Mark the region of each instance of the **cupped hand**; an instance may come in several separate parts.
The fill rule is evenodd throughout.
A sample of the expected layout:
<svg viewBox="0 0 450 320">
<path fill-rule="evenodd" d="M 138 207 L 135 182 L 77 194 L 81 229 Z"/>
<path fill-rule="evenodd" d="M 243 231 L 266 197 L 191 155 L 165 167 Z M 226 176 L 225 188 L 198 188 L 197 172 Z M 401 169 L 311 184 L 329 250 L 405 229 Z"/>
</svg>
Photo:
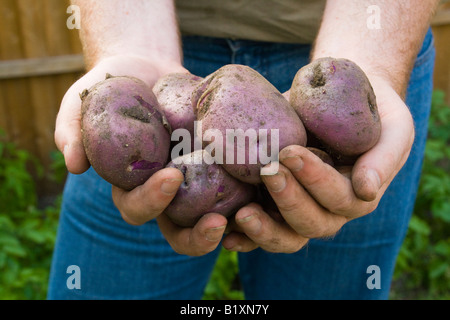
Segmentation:
<svg viewBox="0 0 450 320">
<path fill-rule="evenodd" d="M 161 231 L 164 236 L 173 249 L 178 253 L 193 256 L 200 256 L 208 253 L 214 250 L 219 244 L 221 240 L 227 224 L 227 219 L 220 214 L 210 213 L 202 217 L 193 228 L 186 228 L 180 227 L 175 224 L 163 213 L 174 197 L 184 179 L 183 174 L 178 169 L 172 168 L 165 168 L 157 172 L 153 175 L 142 185 L 137 187 L 129 192 L 113 186 L 112 193 L 114 202 L 121 214 L 123 219 L 128 223 L 132 225 L 141 225 L 151 220 L 156 218 Z"/>
<path fill-rule="evenodd" d="M 152 87 L 159 78 L 165 74 L 171 72 L 187 72 L 180 64 L 159 63 L 153 62 L 138 56 L 113 56 L 100 61 L 88 72 L 71 86 L 66 93 L 62 101 L 56 121 L 55 134 L 55 143 L 59 150 L 63 153 L 68 171 L 75 174 L 80 174 L 86 171 L 90 166 L 86 156 L 82 142 L 81 133 L 81 102 L 80 95 L 84 90 L 105 79 L 107 73 L 116 76 L 120 76 L 124 75 L 138 77 Z"/>
<path fill-rule="evenodd" d="M 288 253 L 300 250 L 310 238 L 320 238 L 333 236 L 349 221 L 366 215 L 374 211 L 387 188 L 408 158 L 414 138 L 413 120 L 407 106 L 391 86 L 381 78 L 371 77 L 371 82 L 376 95 L 382 126 L 381 137 L 377 144 L 358 159 L 352 168 L 334 168 L 326 164 L 306 148 L 299 146 L 290 146 L 282 150 L 279 155 L 280 168 L 277 174 L 270 176 L 263 176 L 263 181 L 276 204 L 283 219 L 276 219 L 259 205 L 252 204 L 243 208 L 236 214 L 234 223 L 236 232 L 231 232 L 223 241 L 223 246 L 227 249 L 246 252 L 259 247 L 267 251 Z"/>
<path fill-rule="evenodd" d="M 141 225 L 157 217 L 161 229 L 168 242 L 177 252 L 190 255 L 203 255 L 215 249 L 219 244 L 227 222 L 223 216 L 211 213 L 201 219 L 194 228 L 179 228 L 168 219 L 165 215 L 161 214 L 174 197 L 183 179 L 183 175 L 178 169 L 167 168 L 157 172 L 142 185 L 129 192 L 116 187 L 112 186 L 112 195 L 114 203 L 127 223 L 134 225 Z M 104 80 L 108 73 L 114 76 L 134 76 L 144 81 L 151 88 L 161 76 L 174 72 L 189 72 L 179 64 L 157 63 L 138 56 L 114 56 L 101 61 L 81 78 L 71 86 L 64 96 L 56 121 L 55 140 L 58 149 L 63 153 L 68 171 L 74 174 L 81 174 L 91 167 L 84 151 L 81 134 L 81 102 L 80 93 L 89 88 L 98 82 Z"/>
</svg>

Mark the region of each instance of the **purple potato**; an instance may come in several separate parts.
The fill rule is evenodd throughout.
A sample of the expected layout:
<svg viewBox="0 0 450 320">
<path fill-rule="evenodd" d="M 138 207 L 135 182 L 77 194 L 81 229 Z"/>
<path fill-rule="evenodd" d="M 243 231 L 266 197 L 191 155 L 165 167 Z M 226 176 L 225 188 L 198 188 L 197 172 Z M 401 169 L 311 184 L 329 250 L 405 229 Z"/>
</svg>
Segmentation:
<svg viewBox="0 0 450 320">
<path fill-rule="evenodd" d="M 353 157 L 361 155 L 370 149 L 378 142 L 381 132 L 381 124 L 374 92 L 369 80 L 361 68 L 352 61 L 346 59 L 320 58 L 299 70 L 294 79 L 290 93 L 290 102 L 305 126 L 308 132 L 315 136 L 335 158 L 345 157 Z"/>
<path fill-rule="evenodd" d="M 183 227 L 193 227 L 201 217 L 207 213 L 219 213 L 226 217 L 229 217 L 242 207 L 251 202 L 256 195 L 256 191 L 253 185 L 246 184 L 234 178 L 230 175 L 219 165 L 215 164 L 208 164 L 202 159 L 209 154 L 204 150 L 198 150 L 191 153 L 180 157 L 169 163 L 166 167 L 179 169 L 184 174 L 184 180 L 173 200 L 165 210 L 164 213 L 176 224 Z M 174 162 L 179 161 L 176 165 Z"/>
<path fill-rule="evenodd" d="M 164 115 L 160 109 L 156 98 L 149 87 L 141 80 L 128 76 L 114 77 L 108 75 L 105 80 L 96 84 L 81 94 L 82 104 L 81 110 L 82 116 L 81 122 L 83 143 L 87 157 L 92 167 L 103 179 L 120 188 L 130 190 L 144 183 L 155 172 L 165 167 L 168 161 L 170 142 L 170 128 Z"/>
<path fill-rule="evenodd" d="M 196 119 L 192 106 L 191 97 L 193 91 L 198 84 L 203 78 L 187 73 L 171 73 L 159 79 L 153 88 L 153 91 L 158 101 L 161 108 L 165 114 L 167 120 L 171 126 L 172 130 L 180 129 L 186 129 L 191 133 L 191 137 L 194 137 L 194 122 Z"/>
<path fill-rule="evenodd" d="M 303 124 L 284 96 L 268 81 L 256 71 L 249 67 L 241 65 L 226 65 L 204 79 L 193 93 L 192 102 L 197 119 L 201 121 L 197 134 L 203 137 L 203 148 L 214 142 L 214 146 L 222 146 L 222 150 L 215 150 L 214 156 L 219 151 L 222 156 L 223 166 L 232 176 L 244 182 L 255 184 L 261 183 L 260 169 L 269 162 L 278 160 L 278 154 L 281 149 L 290 145 L 306 146 L 306 133 Z M 222 139 L 221 143 L 217 143 L 215 134 L 212 141 L 205 141 L 205 133 L 210 130 L 217 130 L 221 135 L 217 137 Z M 272 135 L 272 130 L 278 130 L 278 148 L 271 143 Z M 240 138 L 227 139 L 227 129 L 236 134 L 241 133 Z M 265 154 L 259 154 L 260 144 L 267 147 Z M 234 160 L 226 158 L 227 150 L 234 156 Z M 262 130 L 266 130 L 267 138 L 261 137 Z M 249 137 L 253 134 L 252 139 L 243 137 L 247 132 Z M 270 161 L 261 157 L 270 156 Z M 273 147 L 274 153 L 270 152 Z"/>
</svg>

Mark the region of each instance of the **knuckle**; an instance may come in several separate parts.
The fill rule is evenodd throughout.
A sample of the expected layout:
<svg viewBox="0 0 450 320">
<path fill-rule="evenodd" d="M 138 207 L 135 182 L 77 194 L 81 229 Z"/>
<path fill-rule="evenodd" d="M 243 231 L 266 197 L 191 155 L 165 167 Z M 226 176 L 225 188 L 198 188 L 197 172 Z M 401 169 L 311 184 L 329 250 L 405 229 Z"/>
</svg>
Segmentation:
<svg viewBox="0 0 450 320">
<path fill-rule="evenodd" d="M 378 206 L 378 202 L 375 201 L 370 203 L 369 202 L 368 207 L 366 211 L 366 214 L 369 214 L 376 210 Z"/>
<path fill-rule="evenodd" d="M 291 254 L 295 253 L 299 251 L 303 248 L 303 244 L 297 243 L 286 247 L 283 251 L 283 253 L 290 254 Z"/>
<path fill-rule="evenodd" d="M 350 196 L 346 195 L 344 195 L 339 199 L 335 202 L 334 209 L 333 207 L 331 211 L 337 214 L 344 215 L 348 215 L 353 209 L 353 202 Z"/>
<path fill-rule="evenodd" d="M 178 253 L 196 257 L 202 256 L 207 254 L 211 252 L 217 246 L 219 241 L 215 242 L 211 242 L 208 240 L 206 240 L 206 237 L 199 234 L 195 235 L 191 233 L 189 237 L 188 245 L 181 243 L 178 244 Z"/>
<path fill-rule="evenodd" d="M 325 229 L 324 223 L 323 219 L 318 219 L 316 215 L 306 215 L 295 225 L 291 224 L 291 226 L 295 231 L 299 235 L 308 239 L 320 237 L 323 233 Z"/>
<path fill-rule="evenodd" d="M 169 244 L 174 252 L 178 254 L 194 256 L 195 255 L 191 252 L 195 251 L 192 245 L 186 246 L 185 241 L 181 241 L 175 237 L 171 236 L 167 237 L 166 235 L 166 239 Z"/>
<path fill-rule="evenodd" d="M 275 248 L 280 245 L 280 240 L 277 238 L 273 236 L 267 235 L 263 233 L 257 236 L 258 237 L 253 236 L 252 239 L 257 245 L 262 247 L 265 248 Z"/>
<path fill-rule="evenodd" d="M 283 201 L 279 201 L 277 204 L 278 209 L 282 212 L 286 212 L 290 213 L 291 212 L 295 212 L 299 207 L 299 203 L 294 199 L 295 200 L 286 201 L 288 200 Z"/>
<path fill-rule="evenodd" d="M 123 220 L 127 223 L 134 226 L 139 226 L 143 224 L 145 222 L 137 221 L 140 219 L 136 219 L 136 218 L 133 214 L 125 213 L 127 212 L 123 210 L 119 210 L 119 211 L 121 215 Z"/>
<path fill-rule="evenodd" d="M 169 242 L 168 240 L 169 244 L 174 252 L 178 254 L 186 254 L 185 251 L 181 249 L 178 245 L 170 241 Z"/>
<path fill-rule="evenodd" d="M 191 245 L 190 248 L 186 248 L 185 246 L 180 246 L 183 248 L 177 248 L 180 249 L 176 252 L 180 254 L 190 255 L 188 256 L 198 257 L 203 256 L 211 252 L 212 251 L 210 247 L 211 246 L 205 246 L 197 245 L 193 244 L 195 245 Z"/>
<path fill-rule="evenodd" d="M 260 247 L 264 250 L 271 253 L 284 253 L 284 249 L 283 251 L 277 244 L 273 243 L 269 244 L 260 244 Z"/>
<path fill-rule="evenodd" d="M 369 214 L 376 210 L 378 206 L 378 202 L 377 201 L 374 201 L 370 202 L 366 202 L 362 209 L 358 211 L 358 214 L 351 218 L 353 218 L 353 219 L 361 217 Z"/>
<path fill-rule="evenodd" d="M 302 234 L 305 237 L 311 239 L 315 239 L 319 238 L 324 237 L 324 233 L 322 231 L 312 228 L 310 228 L 310 230 L 303 231 Z"/>
<path fill-rule="evenodd" d="M 295 253 L 299 251 L 304 247 L 307 242 L 303 237 L 300 236 L 298 237 L 302 239 L 296 239 L 293 241 L 289 241 L 284 243 L 280 239 L 274 238 L 269 242 L 264 245 L 260 246 L 266 251 L 274 253 L 281 253 L 290 254 Z"/>
<path fill-rule="evenodd" d="M 328 227 L 323 225 L 324 224 L 317 223 L 317 221 L 316 221 L 309 223 L 308 227 L 300 232 L 300 234 L 306 238 L 311 239 L 313 239 L 325 237 L 329 234 L 332 233 Z"/>
<path fill-rule="evenodd" d="M 346 222 L 348 222 L 349 219 L 343 216 L 338 219 L 329 220 L 328 223 L 322 224 L 317 223 L 307 232 L 302 234 L 306 237 L 310 239 L 331 238 L 335 236 Z"/>
<path fill-rule="evenodd" d="M 197 248 L 199 249 L 195 250 L 193 254 L 190 255 L 193 256 L 197 256 L 195 257 L 203 256 L 211 252 L 213 250 L 211 250 L 204 248 Z"/>
<path fill-rule="evenodd" d="M 308 241 L 308 239 L 305 239 L 303 238 L 298 241 L 293 243 L 293 245 L 291 246 L 289 251 L 285 253 L 295 253 L 299 251 L 304 248 Z"/>
</svg>

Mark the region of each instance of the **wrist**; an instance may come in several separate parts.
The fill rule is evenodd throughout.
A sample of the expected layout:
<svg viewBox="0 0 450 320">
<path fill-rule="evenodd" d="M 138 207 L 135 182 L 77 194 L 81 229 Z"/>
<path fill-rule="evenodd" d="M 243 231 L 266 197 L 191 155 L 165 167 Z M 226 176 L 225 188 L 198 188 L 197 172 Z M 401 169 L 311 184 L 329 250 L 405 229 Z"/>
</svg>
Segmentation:
<svg viewBox="0 0 450 320">
<path fill-rule="evenodd" d="M 169 73 L 182 72 L 187 72 L 189 71 L 182 66 L 181 62 L 167 59 L 163 59 L 131 54 L 119 54 L 121 55 L 116 55 L 105 57 L 97 61 L 93 67 L 102 73 L 109 73 L 114 76 L 126 75 L 135 77 L 140 79 L 147 83 L 151 88 L 159 78 Z"/>
</svg>

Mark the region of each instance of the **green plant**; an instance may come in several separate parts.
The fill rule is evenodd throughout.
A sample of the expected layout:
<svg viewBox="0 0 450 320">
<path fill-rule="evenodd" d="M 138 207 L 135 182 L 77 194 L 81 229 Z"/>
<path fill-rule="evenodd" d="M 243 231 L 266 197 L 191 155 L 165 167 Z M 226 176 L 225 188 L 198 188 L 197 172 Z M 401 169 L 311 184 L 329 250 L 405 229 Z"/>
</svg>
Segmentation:
<svg viewBox="0 0 450 320">
<path fill-rule="evenodd" d="M 59 201 L 52 206 L 42 209 L 38 208 L 35 182 L 30 172 L 37 172 L 38 175 L 42 175 L 43 171 L 37 160 L 27 151 L 18 149 L 15 144 L 7 141 L 4 134 L 0 130 L 0 299 L 45 299 L 52 252 L 54 245 L 59 214 Z M 56 157 L 55 164 L 60 162 Z"/>
<path fill-rule="evenodd" d="M 205 300 L 244 300 L 244 295 L 241 289 L 238 276 L 238 257 L 237 252 L 233 252 L 222 248 L 216 264 L 211 276 L 210 280 L 206 286 L 203 298 Z"/>
<path fill-rule="evenodd" d="M 407 235 L 400 251 L 394 276 L 394 282 L 392 298 L 433 299 L 450 299 L 450 293 L 450 167 L 450 108 L 445 102 L 445 94 L 437 89 L 433 94 L 432 110 L 430 115 L 428 140 L 426 146 L 422 175 L 414 212 L 410 222 Z"/>
</svg>

